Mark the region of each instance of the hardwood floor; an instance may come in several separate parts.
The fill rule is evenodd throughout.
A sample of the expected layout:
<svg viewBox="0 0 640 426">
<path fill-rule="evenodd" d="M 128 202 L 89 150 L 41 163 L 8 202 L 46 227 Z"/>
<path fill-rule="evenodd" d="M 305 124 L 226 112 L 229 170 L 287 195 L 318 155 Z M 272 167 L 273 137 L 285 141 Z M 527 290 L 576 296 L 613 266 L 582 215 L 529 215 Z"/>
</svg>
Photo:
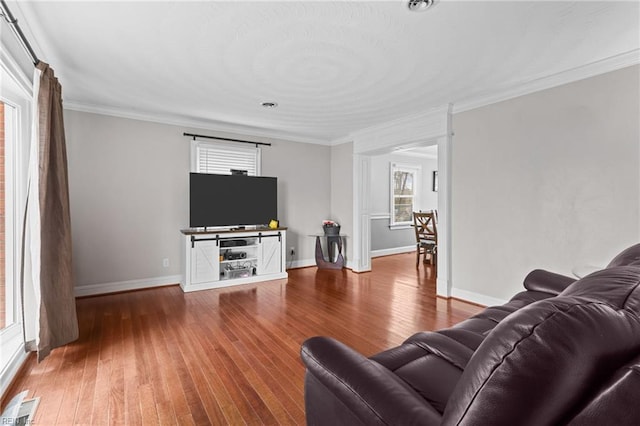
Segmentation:
<svg viewBox="0 0 640 426">
<path fill-rule="evenodd" d="M 76 300 L 81 333 L 78 341 L 56 350 L 39 365 L 32 356 L 6 396 L 28 389 L 31 397 L 41 397 L 34 424 L 51 425 L 88 424 L 92 425 L 183 424 L 304 424 L 303 376 L 304 368 L 299 356 L 300 345 L 306 338 L 316 335 L 334 336 L 367 356 L 400 343 L 414 332 L 447 327 L 481 310 L 478 306 L 454 300 L 435 298 L 435 283 L 429 266 L 415 268 L 415 253 L 373 259 L 373 272 L 361 274 L 312 268 L 289 270 L 289 279 L 239 287 L 185 294 L 176 286 L 87 298 Z"/>
</svg>

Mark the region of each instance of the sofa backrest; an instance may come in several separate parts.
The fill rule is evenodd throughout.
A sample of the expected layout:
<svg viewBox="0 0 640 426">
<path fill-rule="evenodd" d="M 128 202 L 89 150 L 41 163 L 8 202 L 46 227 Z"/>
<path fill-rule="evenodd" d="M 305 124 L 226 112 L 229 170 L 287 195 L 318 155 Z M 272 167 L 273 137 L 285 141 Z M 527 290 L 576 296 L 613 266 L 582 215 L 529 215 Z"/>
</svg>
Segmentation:
<svg viewBox="0 0 640 426">
<path fill-rule="evenodd" d="M 631 368 L 640 351 L 640 266 L 614 266 L 590 275 L 568 286 L 559 296 L 534 303 L 515 312 L 498 324 L 478 348 L 469 362 L 446 406 L 443 417 L 443 424 L 535 425 L 568 423 L 585 411 L 611 386 L 616 375 L 623 375 L 626 367 Z M 605 405 L 597 408 L 601 411 L 621 409 L 607 404 L 625 403 L 618 400 L 603 400 Z"/>
<path fill-rule="evenodd" d="M 640 266 L 640 243 L 630 247 L 626 249 L 616 256 L 612 260 L 606 267 L 609 268 L 619 266 L 632 266 L 630 265 Z"/>
<path fill-rule="evenodd" d="M 619 369 L 590 400 L 571 421 L 570 424 L 585 426 L 590 425 L 594 426 L 611 425 L 621 426 L 626 425 L 640 426 L 640 407 L 637 402 L 640 394 L 640 353 L 636 358 Z"/>
</svg>

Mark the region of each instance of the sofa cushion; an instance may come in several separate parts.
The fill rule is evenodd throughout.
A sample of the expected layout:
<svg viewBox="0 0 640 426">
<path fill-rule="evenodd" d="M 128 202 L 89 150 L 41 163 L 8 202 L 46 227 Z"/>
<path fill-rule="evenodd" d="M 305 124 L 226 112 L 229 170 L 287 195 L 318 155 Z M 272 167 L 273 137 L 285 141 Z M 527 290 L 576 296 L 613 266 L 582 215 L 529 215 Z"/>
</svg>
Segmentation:
<svg viewBox="0 0 640 426">
<path fill-rule="evenodd" d="M 562 424 L 573 418 L 601 384 L 603 378 L 612 376 L 621 365 L 640 353 L 640 316 L 637 309 L 639 297 L 640 267 L 617 267 L 597 272 L 569 286 L 560 296 L 540 301 L 520 309 L 502 321 L 482 343 L 469 362 L 449 400 L 443 416 L 443 424 L 466 424 L 517 425 Z"/>
<path fill-rule="evenodd" d="M 435 332 L 419 332 L 408 338 L 402 345 L 382 352 L 369 358 L 386 367 L 403 380 L 434 407 L 438 412 L 442 413 L 463 371 L 474 352 L 490 332 L 502 321 L 512 313 L 529 304 L 554 296 L 554 294 L 536 291 L 525 291 L 516 295 L 505 305 L 490 307 L 453 327 Z M 423 374 L 426 370 L 430 374 Z"/>
<path fill-rule="evenodd" d="M 422 332 L 413 335 L 400 346 L 380 353 L 370 358 L 384 366 L 390 370 L 409 385 L 434 407 L 441 414 L 449 397 L 462 372 L 473 353 L 472 349 L 452 338 L 436 332 Z M 425 371 L 434 372 L 425 376 Z"/>
<path fill-rule="evenodd" d="M 305 394 L 314 396 L 313 400 L 305 399 L 306 412 L 311 414 L 312 418 L 307 418 L 309 424 L 330 424 L 334 425 L 349 424 L 383 425 L 390 424 L 390 419 L 400 424 L 417 425 L 426 423 L 435 424 L 442 416 L 405 382 L 386 368 L 375 361 L 369 359 L 340 342 L 329 337 L 317 336 L 308 339 L 302 344 L 301 357 L 307 368 L 307 376 L 314 376 L 305 378 Z M 343 412 L 346 406 L 354 415 L 345 418 Z M 330 411 L 329 407 L 338 400 L 341 406 Z M 317 384 L 323 385 L 318 389 Z"/>
</svg>

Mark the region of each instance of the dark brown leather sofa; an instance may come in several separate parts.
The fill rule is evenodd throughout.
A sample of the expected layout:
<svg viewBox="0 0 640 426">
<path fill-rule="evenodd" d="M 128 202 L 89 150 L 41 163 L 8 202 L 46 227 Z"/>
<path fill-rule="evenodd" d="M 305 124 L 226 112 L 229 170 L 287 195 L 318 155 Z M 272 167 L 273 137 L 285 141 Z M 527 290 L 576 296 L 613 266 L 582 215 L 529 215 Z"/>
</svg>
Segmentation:
<svg viewBox="0 0 640 426">
<path fill-rule="evenodd" d="M 604 269 L 579 280 L 540 270 L 533 271 L 524 280 L 525 289 L 503 306 L 491 307 L 449 329 L 414 334 L 399 346 L 367 358 L 330 337 L 313 337 L 303 343 L 301 357 L 307 368 L 305 379 L 306 422 L 311 425 L 536 425 L 640 425 L 640 243 L 622 252 Z"/>
</svg>

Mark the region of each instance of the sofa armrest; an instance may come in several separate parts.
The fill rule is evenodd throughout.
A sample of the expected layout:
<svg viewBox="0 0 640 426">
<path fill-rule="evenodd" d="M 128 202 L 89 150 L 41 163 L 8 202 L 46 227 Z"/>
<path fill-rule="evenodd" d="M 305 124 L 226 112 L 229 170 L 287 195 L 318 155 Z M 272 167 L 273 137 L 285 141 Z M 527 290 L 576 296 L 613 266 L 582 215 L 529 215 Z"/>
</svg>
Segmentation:
<svg viewBox="0 0 640 426">
<path fill-rule="evenodd" d="M 405 425 L 418 424 L 439 424 L 442 416 L 423 398 L 390 370 L 358 353 L 352 349 L 332 338 L 318 336 L 307 340 L 302 344 L 301 357 L 307 368 L 307 374 L 311 374 L 319 382 L 364 424 L 401 424 Z M 307 423 L 334 423 L 330 418 L 316 419 L 309 419 L 309 408 L 307 414 Z M 307 407 L 315 402 L 306 400 Z"/>
<path fill-rule="evenodd" d="M 524 286 L 527 290 L 543 292 L 558 295 L 571 284 L 575 282 L 575 278 L 570 277 L 555 273 L 539 269 L 537 269 L 530 272 L 524 279 Z"/>
</svg>

